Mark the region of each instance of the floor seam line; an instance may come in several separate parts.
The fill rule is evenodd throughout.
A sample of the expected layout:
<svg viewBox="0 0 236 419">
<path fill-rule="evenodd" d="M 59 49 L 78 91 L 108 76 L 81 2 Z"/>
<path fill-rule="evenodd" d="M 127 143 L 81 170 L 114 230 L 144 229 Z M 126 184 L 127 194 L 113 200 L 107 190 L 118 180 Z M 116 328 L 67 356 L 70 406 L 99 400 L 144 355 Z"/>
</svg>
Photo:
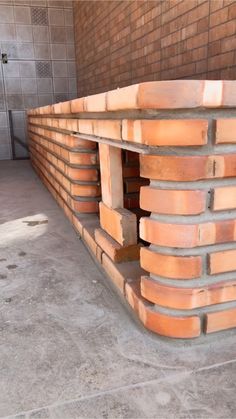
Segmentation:
<svg viewBox="0 0 236 419">
<path fill-rule="evenodd" d="M 144 387 L 150 384 L 153 384 L 168 380 L 169 377 L 164 376 L 160 378 L 144 381 L 139 382 L 132 384 L 127 385 L 99 392 L 96 392 L 90 395 L 86 396 L 82 396 L 78 398 L 67 400 L 63 402 L 59 403 L 55 403 L 48 405 L 42 406 L 38 408 L 25 411 L 21 411 L 16 413 L 13 415 L 1 417 L 1 419 L 8 419 L 13 418 L 17 415 L 23 414 L 26 415 L 30 413 L 37 412 L 44 409 L 48 409 L 63 406 L 74 402 L 90 400 L 90 399 L 115 393 L 121 391 L 127 390 L 139 387 Z M 189 375 L 194 371 L 191 370 L 187 371 L 183 371 L 182 373 L 184 375 Z M 172 377 L 178 375 L 180 375 L 181 373 L 177 374 L 173 374 Z"/>
</svg>

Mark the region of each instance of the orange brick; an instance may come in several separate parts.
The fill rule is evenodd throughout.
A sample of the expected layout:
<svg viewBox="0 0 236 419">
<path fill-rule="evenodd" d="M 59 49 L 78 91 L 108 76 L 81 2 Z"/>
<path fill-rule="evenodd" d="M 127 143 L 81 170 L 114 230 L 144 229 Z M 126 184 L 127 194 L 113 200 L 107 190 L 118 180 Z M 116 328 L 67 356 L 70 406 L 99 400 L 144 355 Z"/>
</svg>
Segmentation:
<svg viewBox="0 0 236 419">
<path fill-rule="evenodd" d="M 78 132 L 79 130 L 79 120 L 75 119 L 71 119 L 71 118 L 66 120 L 66 125 L 65 129 L 70 130 L 68 131 Z"/>
<path fill-rule="evenodd" d="M 223 81 L 223 87 L 224 85 L 223 92 L 223 106 L 226 107 L 235 107 L 236 105 L 236 100 L 235 96 L 236 92 L 236 84 L 234 80 L 233 81 L 229 80 L 225 80 L 227 81 Z M 235 22 L 231 22 L 234 24 L 235 24 Z"/>
<path fill-rule="evenodd" d="M 172 156 L 160 156 L 144 155 L 140 155 L 140 176 L 151 179 L 180 181 L 197 180 L 206 177 L 207 171 L 207 156 L 190 156 L 186 157 Z"/>
<path fill-rule="evenodd" d="M 100 253 L 98 250 L 98 246 L 99 247 L 96 242 L 94 238 L 94 229 L 92 228 L 84 228 L 83 231 L 83 239 L 88 247 L 95 257 L 98 257 L 96 256 L 101 254 Z M 103 260 L 100 260 L 100 264 L 102 261 Z"/>
<path fill-rule="evenodd" d="M 123 275 L 121 273 L 116 267 L 116 266 L 108 256 L 104 253 L 102 255 L 102 265 L 104 269 L 115 286 L 119 289 L 122 294 L 124 294 L 125 279 Z"/>
<path fill-rule="evenodd" d="M 101 226 L 107 233 L 111 235 L 113 239 L 123 246 L 134 245 L 132 244 L 137 244 L 137 232 L 136 219 L 136 215 L 127 210 L 122 208 L 114 210 L 109 208 L 101 201 L 99 205 L 100 207 L 100 222 Z"/>
<path fill-rule="evenodd" d="M 96 201 L 82 201 L 73 199 L 70 197 L 68 197 L 67 200 L 68 204 L 69 204 L 73 211 L 80 213 L 97 213 L 98 211 L 98 202 Z"/>
<path fill-rule="evenodd" d="M 203 145 L 207 143 L 208 121 L 204 120 L 182 120 L 122 120 L 122 136 L 123 140 L 154 146 L 186 146 Z"/>
<path fill-rule="evenodd" d="M 66 114 L 70 114 L 71 110 L 70 105 L 70 101 L 65 101 L 67 102 L 63 102 L 59 105 L 61 105 L 61 113 Z"/>
<path fill-rule="evenodd" d="M 53 113 L 56 114 L 61 114 L 61 103 L 57 103 L 52 105 L 53 107 Z"/>
<path fill-rule="evenodd" d="M 128 246 L 124 247 L 122 246 L 117 242 L 103 230 L 101 229 L 96 229 L 95 232 L 95 239 L 98 244 L 103 250 L 110 258 L 111 260 L 117 263 L 128 261 L 137 260 L 139 260 L 140 249 L 140 245 L 138 244 Z"/>
<path fill-rule="evenodd" d="M 236 307 L 231 309 L 218 311 L 206 314 L 206 333 L 211 333 L 236 327 Z"/>
<path fill-rule="evenodd" d="M 106 110 L 106 93 L 99 93 L 101 94 L 97 94 L 89 96 L 84 99 L 84 107 L 85 111 L 92 112 L 105 112 Z"/>
<path fill-rule="evenodd" d="M 69 187 L 70 192 L 73 196 L 88 197 L 95 197 L 100 196 L 101 193 L 100 186 L 98 185 L 81 184 L 71 183 Z"/>
<path fill-rule="evenodd" d="M 100 120 L 96 119 L 98 120 L 94 120 L 94 135 L 102 137 L 109 138 L 107 139 L 121 140 L 121 121 L 119 120 Z"/>
<path fill-rule="evenodd" d="M 160 335 L 175 338 L 191 338 L 196 337 L 200 335 L 201 329 L 200 320 L 198 316 L 173 316 L 166 314 L 160 313 L 144 300 L 140 294 L 140 288 L 139 283 L 135 282 L 130 283 L 125 283 L 125 291 L 127 300 L 131 306 L 137 313 L 140 319 L 146 328 Z"/>
<path fill-rule="evenodd" d="M 83 230 L 83 226 L 77 216 L 73 214 L 72 219 L 72 223 L 75 229 L 80 235 L 81 236 L 82 236 Z"/>
<path fill-rule="evenodd" d="M 215 178 L 236 176 L 236 154 L 230 154 L 226 155 L 202 156 L 168 156 L 140 155 L 140 175 L 145 178 L 161 180 L 184 181 L 190 181 Z"/>
<path fill-rule="evenodd" d="M 224 282 L 218 283 L 210 286 L 191 288 L 179 287 L 166 285 L 155 280 L 153 280 L 147 277 L 142 277 L 141 282 L 141 293 L 144 298 L 154 303 L 168 308 L 185 310 L 198 308 L 206 306 L 234 301 L 236 298 L 236 281 Z"/>
<path fill-rule="evenodd" d="M 79 119 L 78 122 L 78 128 L 80 133 L 83 134 L 92 135 L 94 134 L 93 125 L 93 120 L 87 119 Z"/>
<path fill-rule="evenodd" d="M 236 249 L 231 249 L 233 250 L 228 250 L 219 252 L 211 253 L 209 256 L 209 268 L 210 274 L 216 274 L 220 273 L 233 271 L 236 270 Z"/>
<path fill-rule="evenodd" d="M 208 80 L 204 81 L 204 88 L 202 104 L 205 107 L 218 107 L 222 106 L 223 98 L 223 81 L 219 80 Z M 206 34 L 202 34 L 203 37 Z"/>
<path fill-rule="evenodd" d="M 199 316 L 195 315 L 191 316 L 172 316 L 152 310 L 146 310 L 144 305 L 142 302 L 139 309 L 139 316 L 145 327 L 150 330 L 163 336 L 175 338 L 183 338 L 185 339 L 197 337 L 201 334 L 201 327 L 200 320 Z"/>
<path fill-rule="evenodd" d="M 154 187 L 146 186 L 142 186 L 140 192 L 140 207 L 145 210 L 162 214 L 169 214 L 190 215 L 199 214 L 204 212 L 206 204 L 206 192 L 199 190 L 175 190 L 159 189 Z"/>
<path fill-rule="evenodd" d="M 98 163 L 97 157 L 97 153 L 85 153 L 69 152 L 68 155 L 68 159 L 67 159 L 71 164 L 84 165 L 94 165 Z"/>
<path fill-rule="evenodd" d="M 63 161 L 58 159 L 56 163 L 55 161 L 57 167 L 63 172 L 65 172 L 65 167 L 66 167 L 64 162 Z"/>
<path fill-rule="evenodd" d="M 144 109 L 168 109 L 189 108 L 193 108 L 201 106 L 204 86 L 204 82 L 199 80 L 174 80 L 172 81 L 161 81 L 141 83 L 139 87 L 138 100 L 138 107 Z"/>
<path fill-rule="evenodd" d="M 158 252 L 152 251 L 144 246 L 140 251 L 140 263 L 142 268 L 151 273 L 168 278 L 177 279 L 184 279 L 182 280 L 197 278 L 201 276 L 202 270 L 202 258 L 199 256 L 178 256 L 162 254 Z"/>
<path fill-rule="evenodd" d="M 68 150 L 61 147 L 60 150 L 60 156 L 64 159 L 68 161 L 69 161 L 69 156 L 70 154 Z"/>
<path fill-rule="evenodd" d="M 77 98 L 79 99 L 75 99 L 70 101 L 71 113 L 76 113 L 83 112 L 84 110 L 84 98 Z"/>
<path fill-rule="evenodd" d="M 118 89 L 107 92 L 107 110 L 110 111 L 128 109 L 134 109 L 138 108 L 137 97 L 139 86 L 137 83 L 136 85 L 134 85 Z"/>
<path fill-rule="evenodd" d="M 143 217 L 140 221 L 140 237 L 150 243 L 162 246 L 184 248 L 190 248 L 217 243 L 224 243 L 234 241 L 236 240 L 234 232 L 235 226 L 235 220 L 224 220 L 216 222 L 210 222 L 199 224 L 183 224 L 165 223 L 149 218 Z"/>
<path fill-rule="evenodd" d="M 216 122 L 216 142 L 217 144 L 224 143 L 235 143 L 236 141 L 236 132 L 235 134 L 236 128 L 236 119 L 232 119 L 226 118 L 228 119 L 218 119 Z"/>
<path fill-rule="evenodd" d="M 236 186 L 226 186 L 228 187 L 223 187 L 215 188 L 214 191 L 212 209 L 216 211 L 220 210 L 235 209 L 236 207 Z"/>
<path fill-rule="evenodd" d="M 94 169 L 90 169 L 82 168 L 84 169 L 79 168 L 75 168 L 68 166 L 66 166 L 65 169 L 65 173 L 69 178 L 73 180 L 88 181 L 97 181 L 98 179 L 98 170 Z"/>
<path fill-rule="evenodd" d="M 70 136 L 66 136 L 67 144 L 69 147 L 74 147 L 84 149 L 96 149 L 97 147 L 97 143 L 95 142 L 83 139 L 83 137 L 75 136 L 77 137 Z"/>
</svg>

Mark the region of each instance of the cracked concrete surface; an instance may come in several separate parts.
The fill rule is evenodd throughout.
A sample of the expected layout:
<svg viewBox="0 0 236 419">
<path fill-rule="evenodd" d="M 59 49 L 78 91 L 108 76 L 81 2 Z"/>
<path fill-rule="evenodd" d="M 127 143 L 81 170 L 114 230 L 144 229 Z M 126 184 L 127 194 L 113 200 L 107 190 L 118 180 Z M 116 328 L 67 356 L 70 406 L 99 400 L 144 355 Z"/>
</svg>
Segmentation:
<svg viewBox="0 0 236 419">
<path fill-rule="evenodd" d="M 148 333 L 132 318 L 115 293 L 107 287 L 107 280 L 95 264 L 62 211 L 36 176 L 27 161 L 0 162 L 0 383 L 0 417 L 29 418 L 229 418 L 236 418 L 235 378 L 236 374 L 236 330 L 195 341 L 170 341 Z"/>
</svg>

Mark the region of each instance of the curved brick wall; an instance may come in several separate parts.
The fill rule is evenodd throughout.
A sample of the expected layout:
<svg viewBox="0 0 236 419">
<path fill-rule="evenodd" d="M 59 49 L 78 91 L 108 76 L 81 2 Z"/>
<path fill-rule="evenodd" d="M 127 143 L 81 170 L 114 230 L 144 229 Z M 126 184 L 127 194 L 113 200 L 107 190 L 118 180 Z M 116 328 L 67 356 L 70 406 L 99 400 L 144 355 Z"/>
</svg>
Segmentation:
<svg viewBox="0 0 236 419">
<path fill-rule="evenodd" d="M 236 326 L 236 150 L 236 82 L 208 81 L 173 81 L 144 83 L 100 94 L 30 111 L 29 118 L 31 137 L 32 160 L 41 171 L 46 166 L 54 180 L 58 176 L 69 196 L 64 192 L 62 199 L 70 206 L 66 210 L 74 224 L 79 225 L 79 218 L 75 220 L 73 211 L 84 212 L 69 199 L 73 194 L 69 188 L 77 186 L 77 196 L 90 198 L 86 204 L 96 206 L 101 187 L 94 185 L 98 179 L 98 159 L 95 142 L 106 142 L 120 148 L 133 147 L 140 155 L 140 176 L 151 183 L 140 188 L 140 208 L 151 214 L 140 219 L 139 236 L 149 244 L 140 249 L 140 264 L 144 271 L 134 281 L 130 270 L 127 274 L 116 274 L 117 265 L 111 263 L 137 258 L 138 249 L 136 244 L 134 215 L 121 208 L 112 207 L 102 202 L 100 206 L 101 229 L 96 232 L 94 241 L 85 238 L 108 273 L 147 328 L 162 335 L 177 338 L 191 338 Z M 69 151 L 65 144 L 71 144 L 72 139 L 79 142 L 84 151 Z M 125 177 L 138 171 L 124 166 Z M 133 207 L 125 196 L 126 209 Z M 89 211 L 96 211 L 94 207 L 88 207 Z M 107 150 L 107 159 L 112 157 Z M 132 230 L 128 231 L 132 223 Z"/>
</svg>

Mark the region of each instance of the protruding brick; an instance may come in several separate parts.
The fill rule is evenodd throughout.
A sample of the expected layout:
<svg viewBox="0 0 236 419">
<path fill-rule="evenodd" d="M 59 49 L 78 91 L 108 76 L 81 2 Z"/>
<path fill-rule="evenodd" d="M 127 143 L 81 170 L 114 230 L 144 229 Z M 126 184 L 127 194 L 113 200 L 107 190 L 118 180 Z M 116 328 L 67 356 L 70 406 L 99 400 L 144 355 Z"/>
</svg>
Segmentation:
<svg viewBox="0 0 236 419">
<path fill-rule="evenodd" d="M 152 146 L 190 146 L 203 145 L 207 143 L 207 139 L 208 121 L 200 119 L 196 120 L 184 119 L 173 120 L 169 119 L 167 120 L 122 120 L 122 138 L 127 141 L 139 143 Z"/>
<path fill-rule="evenodd" d="M 118 263 L 128 261 L 137 260 L 139 259 L 140 249 L 140 245 L 138 244 L 127 246 L 122 246 L 117 242 L 108 234 L 103 230 L 101 229 L 96 229 L 95 232 L 95 239 L 98 244 L 103 250 L 114 262 Z"/>
<path fill-rule="evenodd" d="M 131 212 L 123 208 L 117 209 L 116 210 L 108 208 L 103 202 L 100 202 L 100 220 L 101 226 L 107 233 L 111 235 L 113 239 L 123 246 L 134 245 L 132 244 L 137 244 L 137 235 L 136 216 Z"/>
<path fill-rule="evenodd" d="M 123 207 L 123 187 L 122 168 L 121 149 L 105 144 L 99 143 L 99 151 L 100 171 L 101 177 L 102 199 L 104 204 L 111 208 L 116 208 Z"/>
<path fill-rule="evenodd" d="M 179 190 L 163 189 L 159 189 L 155 187 L 147 186 L 142 186 L 140 192 L 140 207 L 148 211 L 162 214 L 183 215 L 193 215 L 203 213 L 206 207 L 206 192 L 201 190 Z"/>
<path fill-rule="evenodd" d="M 163 254 L 151 250 L 145 247 L 140 249 L 140 263 L 142 268 L 151 273 L 168 278 L 175 279 L 181 279 L 186 280 L 200 277 L 202 272 L 202 260 L 201 256 L 179 256 Z"/>
</svg>

